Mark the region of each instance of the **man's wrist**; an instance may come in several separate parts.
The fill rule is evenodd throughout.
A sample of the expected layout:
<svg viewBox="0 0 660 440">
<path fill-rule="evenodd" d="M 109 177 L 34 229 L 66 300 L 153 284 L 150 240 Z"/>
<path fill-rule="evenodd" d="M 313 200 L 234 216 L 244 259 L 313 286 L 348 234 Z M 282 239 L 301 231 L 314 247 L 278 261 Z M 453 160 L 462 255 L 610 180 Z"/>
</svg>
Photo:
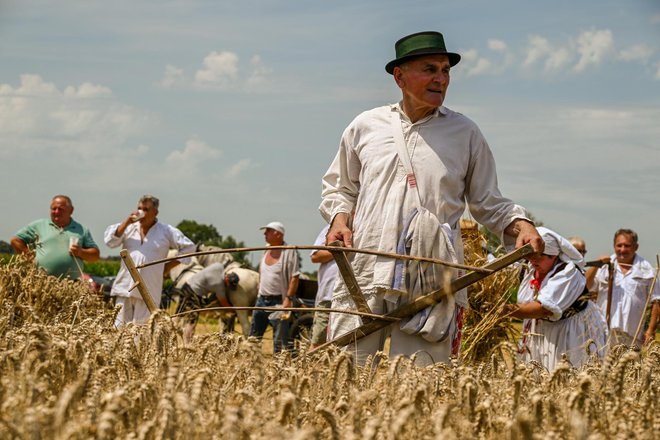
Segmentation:
<svg viewBox="0 0 660 440">
<path fill-rule="evenodd" d="M 525 223 L 533 228 L 535 228 L 536 227 L 533 221 L 523 218 L 518 218 L 513 221 L 513 231 L 516 235 L 520 233 L 524 226 Z"/>
</svg>

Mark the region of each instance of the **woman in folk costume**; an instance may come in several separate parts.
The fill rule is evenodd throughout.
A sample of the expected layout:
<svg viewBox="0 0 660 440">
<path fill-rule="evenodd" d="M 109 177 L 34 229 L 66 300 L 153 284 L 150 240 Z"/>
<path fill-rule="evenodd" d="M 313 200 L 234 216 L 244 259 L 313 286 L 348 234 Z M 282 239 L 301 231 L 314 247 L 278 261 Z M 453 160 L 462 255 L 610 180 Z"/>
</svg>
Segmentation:
<svg viewBox="0 0 660 440">
<path fill-rule="evenodd" d="M 506 310 L 509 315 L 524 320 L 520 351 L 524 359 L 537 361 L 550 371 L 554 370 L 561 359 L 562 354 L 566 354 L 573 367 L 579 367 L 588 361 L 590 353 L 597 352 L 601 357 L 606 342 L 607 330 L 605 321 L 597 306 L 590 301 L 583 272 L 584 262 L 580 253 L 564 238 L 555 232 L 543 227 L 536 228 L 544 241 L 545 247 L 543 254 L 529 257 L 529 269 L 524 273 L 518 293 L 517 304 L 508 304 Z"/>
</svg>

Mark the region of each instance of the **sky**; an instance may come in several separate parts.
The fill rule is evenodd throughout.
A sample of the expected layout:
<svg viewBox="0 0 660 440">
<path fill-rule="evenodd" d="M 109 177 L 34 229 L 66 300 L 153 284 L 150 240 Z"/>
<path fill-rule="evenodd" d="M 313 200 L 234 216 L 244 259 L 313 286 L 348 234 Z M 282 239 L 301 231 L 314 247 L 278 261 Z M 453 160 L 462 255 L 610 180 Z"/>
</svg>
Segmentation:
<svg viewBox="0 0 660 440">
<path fill-rule="evenodd" d="M 64 192 L 74 200 L 74 219 L 89 227 L 104 256 L 119 254 L 103 244 L 104 228 L 125 218 L 145 193 L 160 197 L 160 221 L 175 225 L 185 218 L 216 226 L 221 235 L 230 235 L 250 246 L 263 246 L 261 226 L 275 219 L 284 222 L 288 244 L 311 245 L 324 223 L 318 211 L 322 177 L 336 153 L 342 131 L 360 112 L 401 99 L 400 91 L 384 67 L 394 56 L 394 42 L 405 35 L 430 29 L 443 32 L 448 49 L 462 54 L 462 61 L 453 69 L 445 106 L 469 116 L 482 130 L 495 156 L 501 191 L 561 235 L 580 235 L 586 240 L 589 258 L 611 253 L 613 232 L 622 226 L 639 232 L 641 255 L 655 263 L 660 243 L 660 2 L 652 0 L 601 0 L 534 2 L 520 0 L 410 1 L 243 0 L 239 1 L 152 0 L 106 1 L 0 0 L 0 178 L 2 213 L 0 240 L 8 241 L 19 228 L 38 218 L 48 217 L 51 197 Z M 304 253 L 304 270 L 315 269 Z"/>
</svg>

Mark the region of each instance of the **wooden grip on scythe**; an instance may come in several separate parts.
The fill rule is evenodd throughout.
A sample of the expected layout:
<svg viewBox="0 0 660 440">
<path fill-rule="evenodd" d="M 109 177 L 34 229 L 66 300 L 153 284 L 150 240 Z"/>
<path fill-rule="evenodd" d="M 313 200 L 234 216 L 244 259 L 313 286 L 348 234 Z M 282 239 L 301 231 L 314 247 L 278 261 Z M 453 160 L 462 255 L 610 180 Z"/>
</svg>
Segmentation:
<svg viewBox="0 0 660 440">
<path fill-rule="evenodd" d="M 359 312 L 372 314 L 372 312 L 363 295 L 360 289 L 351 265 L 346 256 L 345 252 L 338 250 L 330 250 L 330 251 L 349 292 L 350 296 Z M 335 241 L 327 245 L 331 247 L 338 247 L 342 245 L 341 241 Z M 363 324 L 372 320 L 366 317 L 362 317 Z"/>
<path fill-rule="evenodd" d="M 448 295 L 459 291 L 481 280 L 490 274 L 474 272 L 470 272 L 465 275 L 453 280 L 447 289 L 443 288 L 418 298 L 411 302 L 403 305 L 391 312 L 385 315 L 389 320 L 387 321 L 378 319 L 366 322 L 361 326 L 345 334 L 323 344 L 310 351 L 311 352 L 333 345 L 343 346 L 369 335 L 392 324 L 391 318 L 401 319 L 412 316 L 427 307 L 436 304 L 444 297 Z M 492 271 L 491 273 L 499 271 L 530 254 L 534 252 L 530 243 L 520 248 L 495 260 L 483 267 Z"/>
<path fill-rule="evenodd" d="M 138 290 L 150 313 L 153 314 L 158 308 L 154 302 L 152 297 L 146 286 L 129 253 L 127 249 L 121 249 L 120 255 L 135 283 L 129 290 L 129 291 L 136 287 Z"/>
</svg>

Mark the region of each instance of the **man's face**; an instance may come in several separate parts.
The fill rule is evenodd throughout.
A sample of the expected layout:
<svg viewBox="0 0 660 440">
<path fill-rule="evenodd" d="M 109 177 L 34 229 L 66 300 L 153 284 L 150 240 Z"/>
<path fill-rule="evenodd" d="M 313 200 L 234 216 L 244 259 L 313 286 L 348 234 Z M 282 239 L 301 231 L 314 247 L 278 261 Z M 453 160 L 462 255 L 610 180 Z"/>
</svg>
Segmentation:
<svg viewBox="0 0 660 440">
<path fill-rule="evenodd" d="M 628 234 L 619 234 L 616 238 L 614 244 L 614 248 L 617 260 L 619 263 L 628 264 L 632 264 L 634 260 L 635 254 L 638 248 L 638 244 L 635 244 L 632 237 Z"/>
<path fill-rule="evenodd" d="M 415 109 L 432 110 L 442 105 L 450 80 L 450 63 L 448 57 L 444 55 L 429 55 L 415 58 L 395 68 L 393 73 L 398 86 L 402 89 L 404 100 Z"/>
<path fill-rule="evenodd" d="M 574 248 L 584 257 L 585 256 L 587 252 L 586 247 L 583 243 L 573 243 Z"/>
<path fill-rule="evenodd" d="M 50 207 L 50 214 L 52 222 L 61 228 L 66 226 L 70 223 L 73 210 L 73 207 L 68 203 L 66 199 L 60 198 L 56 198 L 52 200 Z"/>
<path fill-rule="evenodd" d="M 140 221 L 140 222 L 148 225 L 154 222 L 158 214 L 158 210 L 154 207 L 153 202 L 149 201 L 138 202 L 138 209 L 143 210 L 145 213 L 144 217 Z"/>
<path fill-rule="evenodd" d="M 266 242 L 270 245 L 281 245 L 283 236 L 280 232 L 270 228 L 266 228 L 264 232 L 264 237 Z"/>
</svg>

